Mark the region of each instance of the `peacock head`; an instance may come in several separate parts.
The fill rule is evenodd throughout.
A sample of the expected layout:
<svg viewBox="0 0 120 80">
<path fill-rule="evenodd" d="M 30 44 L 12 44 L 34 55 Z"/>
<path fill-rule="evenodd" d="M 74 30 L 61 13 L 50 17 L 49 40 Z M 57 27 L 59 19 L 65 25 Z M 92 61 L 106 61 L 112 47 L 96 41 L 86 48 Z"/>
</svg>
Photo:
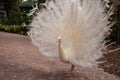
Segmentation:
<svg viewBox="0 0 120 80">
<path fill-rule="evenodd" d="M 61 42 L 61 37 L 59 35 L 58 40 L 60 44 Z"/>
</svg>

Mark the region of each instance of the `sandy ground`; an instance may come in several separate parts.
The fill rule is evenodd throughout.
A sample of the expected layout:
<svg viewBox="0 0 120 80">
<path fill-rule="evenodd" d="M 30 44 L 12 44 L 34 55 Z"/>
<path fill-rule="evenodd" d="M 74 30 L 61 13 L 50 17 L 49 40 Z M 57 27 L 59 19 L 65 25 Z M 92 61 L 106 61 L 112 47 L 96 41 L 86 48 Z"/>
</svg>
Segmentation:
<svg viewBox="0 0 120 80">
<path fill-rule="evenodd" d="M 119 78 L 113 75 L 106 72 L 100 68 L 93 67 L 91 68 L 85 68 L 78 66 L 73 73 L 74 74 L 70 77 L 66 77 L 65 74 L 70 69 L 70 65 L 69 64 L 65 64 L 61 62 L 58 58 L 53 58 L 55 59 L 49 58 L 44 56 L 39 53 L 37 48 L 32 44 L 28 36 L 25 36 L 14 34 L 2 32 L 0 32 L 0 80 L 120 80 Z"/>
</svg>

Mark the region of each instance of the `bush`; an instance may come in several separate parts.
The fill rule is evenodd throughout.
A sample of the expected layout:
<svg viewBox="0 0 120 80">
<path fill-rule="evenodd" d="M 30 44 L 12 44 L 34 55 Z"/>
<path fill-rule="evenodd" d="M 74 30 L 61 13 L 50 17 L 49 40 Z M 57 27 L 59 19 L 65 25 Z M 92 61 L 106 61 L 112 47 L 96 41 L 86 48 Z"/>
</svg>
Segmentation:
<svg viewBox="0 0 120 80">
<path fill-rule="evenodd" d="M 2 31 L 14 33 L 25 35 L 27 35 L 28 29 L 25 27 L 24 27 L 17 25 L 4 25 L 0 24 L 0 31 Z"/>
<path fill-rule="evenodd" d="M 24 23 L 26 24 L 26 25 L 30 23 L 31 19 L 32 18 L 26 15 L 28 14 L 24 11 L 17 11 L 19 12 L 15 12 L 10 16 L 12 17 L 9 17 L 8 21 L 8 25 L 20 25 Z"/>
<path fill-rule="evenodd" d="M 6 11 L 0 11 L 1 15 L 0 13 L 0 24 L 8 24 L 8 21 L 7 16 L 5 12 Z"/>
</svg>

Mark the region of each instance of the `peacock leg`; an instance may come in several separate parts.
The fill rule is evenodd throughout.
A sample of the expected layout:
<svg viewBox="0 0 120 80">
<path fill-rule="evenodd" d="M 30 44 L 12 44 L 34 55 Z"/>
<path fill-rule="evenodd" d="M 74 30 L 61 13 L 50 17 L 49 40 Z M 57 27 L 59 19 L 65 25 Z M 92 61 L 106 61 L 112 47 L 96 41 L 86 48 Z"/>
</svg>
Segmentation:
<svg viewBox="0 0 120 80">
<path fill-rule="evenodd" d="M 75 67 L 72 63 L 71 66 L 70 73 L 71 75 L 74 70 Z"/>
<path fill-rule="evenodd" d="M 66 77 L 70 77 L 74 74 L 73 73 L 75 67 L 72 63 L 71 65 L 71 68 L 69 72 L 66 73 Z"/>
</svg>

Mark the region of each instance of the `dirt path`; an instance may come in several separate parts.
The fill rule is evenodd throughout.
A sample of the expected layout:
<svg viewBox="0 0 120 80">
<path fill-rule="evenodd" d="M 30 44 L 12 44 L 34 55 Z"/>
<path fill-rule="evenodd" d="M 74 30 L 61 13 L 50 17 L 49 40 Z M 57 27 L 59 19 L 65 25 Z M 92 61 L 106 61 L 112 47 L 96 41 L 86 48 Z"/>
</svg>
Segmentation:
<svg viewBox="0 0 120 80">
<path fill-rule="evenodd" d="M 59 59 L 54 59 L 48 58 L 40 54 L 39 55 L 38 49 L 34 46 L 32 44 L 28 36 L 25 36 L 8 33 L 0 32 L 0 80 L 120 80 L 120 79 L 116 78 L 114 75 L 103 72 L 103 70 L 102 69 L 98 69 L 94 67 L 90 69 L 86 68 L 78 67 L 76 69 L 71 77 L 65 77 L 65 72 L 67 72 L 69 70 L 70 66 L 69 64 L 65 64 L 59 61 Z"/>
</svg>

